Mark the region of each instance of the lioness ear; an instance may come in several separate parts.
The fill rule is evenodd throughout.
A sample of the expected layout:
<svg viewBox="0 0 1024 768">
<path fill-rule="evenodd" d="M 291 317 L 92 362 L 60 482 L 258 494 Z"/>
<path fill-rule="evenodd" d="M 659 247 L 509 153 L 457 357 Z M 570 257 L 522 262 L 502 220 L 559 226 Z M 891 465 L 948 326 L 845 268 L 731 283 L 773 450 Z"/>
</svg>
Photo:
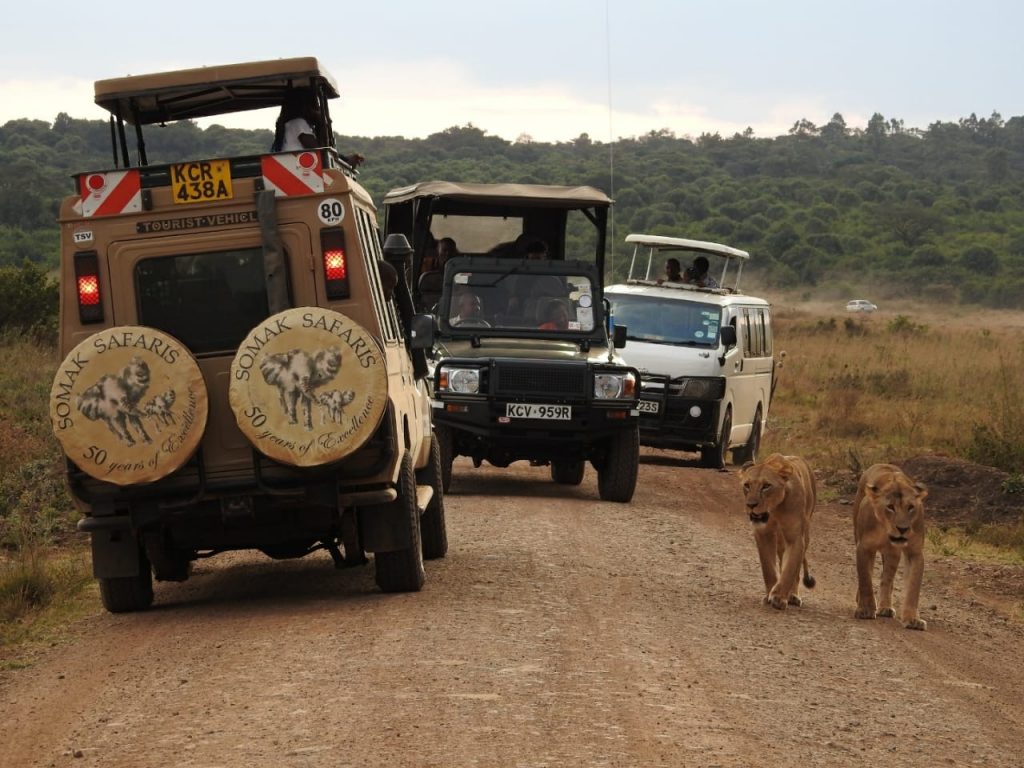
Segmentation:
<svg viewBox="0 0 1024 768">
<path fill-rule="evenodd" d="M 776 471 L 784 481 L 789 479 L 795 473 L 795 467 L 791 462 L 783 460 L 777 463 L 775 467 Z"/>
<path fill-rule="evenodd" d="M 926 485 L 922 483 L 916 483 L 912 486 L 917 493 L 918 499 L 923 500 L 928 496 L 928 490 Z"/>
<path fill-rule="evenodd" d="M 869 495 L 873 498 L 877 498 L 879 491 L 879 487 L 875 484 L 866 484 L 865 489 Z"/>
</svg>

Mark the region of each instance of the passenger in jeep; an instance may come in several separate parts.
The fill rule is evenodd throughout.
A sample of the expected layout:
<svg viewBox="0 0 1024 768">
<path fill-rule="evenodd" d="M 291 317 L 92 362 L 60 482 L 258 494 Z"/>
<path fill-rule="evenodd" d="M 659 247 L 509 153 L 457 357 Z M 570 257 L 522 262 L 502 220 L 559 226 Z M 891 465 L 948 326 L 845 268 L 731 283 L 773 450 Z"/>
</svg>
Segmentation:
<svg viewBox="0 0 1024 768">
<path fill-rule="evenodd" d="M 479 296 L 469 291 L 459 294 L 456 306 L 458 313 L 450 318 L 450 325 L 455 326 L 465 323 L 474 322 L 477 324 L 483 324 L 482 309 L 482 303 Z"/>
<path fill-rule="evenodd" d="M 291 152 L 323 146 L 326 142 L 324 138 L 323 116 L 316 93 L 312 88 L 301 87 L 287 91 L 275 127 L 275 138 L 271 148 L 272 152 Z M 361 154 L 356 152 L 341 156 L 354 170 L 366 160 Z"/>
<path fill-rule="evenodd" d="M 542 330 L 565 330 L 569 328 L 570 315 L 570 311 L 564 300 L 554 298 L 548 300 L 543 309 L 542 314 L 542 318 L 543 322 L 537 327 Z"/>
<path fill-rule="evenodd" d="M 318 131 L 322 123 L 322 116 L 315 92 L 309 88 L 295 88 L 286 92 L 275 128 L 275 138 L 271 151 L 280 152 L 287 152 L 320 146 L 322 142 L 318 138 Z"/>
</svg>

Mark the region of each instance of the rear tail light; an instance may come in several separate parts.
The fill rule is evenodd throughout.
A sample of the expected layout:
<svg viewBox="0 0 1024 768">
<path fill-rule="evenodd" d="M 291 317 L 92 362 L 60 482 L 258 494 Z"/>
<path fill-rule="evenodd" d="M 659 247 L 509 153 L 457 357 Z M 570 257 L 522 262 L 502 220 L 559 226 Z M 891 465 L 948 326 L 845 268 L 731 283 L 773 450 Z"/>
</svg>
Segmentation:
<svg viewBox="0 0 1024 768">
<path fill-rule="evenodd" d="M 333 228 L 321 230 L 321 237 L 322 259 L 327 298 L 331 300 L 349 298 L 350 294 L 344 233 L 341 229 Z"/>
<path fill-rule="evenodd" d="M 77 299 L 80 321 L 84 324 L 96 323 L 103 321 L 102 296 L 99 275 L 98 255 L 95 251 L 76 253 L 74 259 Z"/>
</svg>

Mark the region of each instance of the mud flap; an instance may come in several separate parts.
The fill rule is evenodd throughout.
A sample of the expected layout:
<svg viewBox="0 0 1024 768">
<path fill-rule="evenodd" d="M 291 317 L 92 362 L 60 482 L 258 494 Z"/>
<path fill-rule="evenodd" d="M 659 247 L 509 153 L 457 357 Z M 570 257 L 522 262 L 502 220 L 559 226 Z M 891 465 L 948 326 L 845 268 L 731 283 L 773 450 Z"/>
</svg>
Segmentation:
<svg viewBox="0 0 1024 768">
<path fill-rule="evenodd" d="M 140 575 L 139 544 L 129 529 L 107 529 L 93 531 L 90 536 L 91 542 L 94 578 L 110 578 L 133 577 Z"/>
<path fill-rule="evenodd" d="M 404 550 L 411 546 L 410 533 L 401 504 L 392 503 L 372 506 L 360 507 L 357 512 L 362 543 L 365 550 L 371 552 L 383 552 Z"/>
</svg>

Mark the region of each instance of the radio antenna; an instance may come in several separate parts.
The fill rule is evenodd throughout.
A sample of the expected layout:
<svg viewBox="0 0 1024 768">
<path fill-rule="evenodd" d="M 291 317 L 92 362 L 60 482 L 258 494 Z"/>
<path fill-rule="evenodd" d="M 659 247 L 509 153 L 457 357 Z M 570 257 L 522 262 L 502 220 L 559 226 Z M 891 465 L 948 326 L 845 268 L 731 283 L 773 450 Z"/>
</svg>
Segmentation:
<svg viewBox="0 0 1024 768">
<path fill-rule="evenodd" d="M 606 0 L 606 50 L 608 118 L 609 152 L 609 195 L 614 201 L 614 144 L 612 97 L 612 79 L 610 29 L 610 0 Z M 609 266 L 606 270 L 614 281 L 615 272 L 615 251 L 617 240 L 615 229 L 615 205 L 609 207 L 610 239 L 611 243 L 608 262 Z"/>
</svg>

